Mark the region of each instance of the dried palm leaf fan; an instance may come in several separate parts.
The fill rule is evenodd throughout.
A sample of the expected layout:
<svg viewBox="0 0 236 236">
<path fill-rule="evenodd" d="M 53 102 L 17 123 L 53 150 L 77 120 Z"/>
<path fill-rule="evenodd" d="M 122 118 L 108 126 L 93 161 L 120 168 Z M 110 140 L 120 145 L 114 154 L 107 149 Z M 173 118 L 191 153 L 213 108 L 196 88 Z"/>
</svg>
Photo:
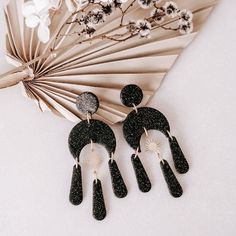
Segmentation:
<svg viewBox="0 0 236 236">
<path fill-rule="evenodd" d="M 119 96 L 121 88 L 125 85 L 131 83 L 136 84 L 144 89 L 144 96 L 143 105 L 145 105 L 159 87 L 163 79 L 183 49 L 194 39 L 217 1 L 211 0 L 181 0 L 175 1 L 181 9 L 189 9 L 193 14 L 193 22 L 194 28 L 191 33 L 183 35 L 179 32 L 180 27 L 178 23 L 181 15 L 166 17 L 166 11 L 161 6 L 161 10 L 154 21 L 150 16 L 151 10 L 148 5 L 151 1 L 140 0 L 116 1 L 109 1 L 118 6 L 111 12 L 107 6 L 106 20 L 102 19 L 95 27 L 88 24 L 84 29 L 81 23 L 81 18 L 85 22 L 86 14 L 90 14 L 91 10 L 95 8 L 101 9 L 101 4 L 94 2 L 83 2 L 79 5 L 76 0 L 59 1 L 58 6 L 49 10 L 51 22 L 44 22 L 44 26 L 39 22 L 39 26 L 32 28 L 26 26 L 22 8 L 26 1 L 22 0 L 10 0 L 5 7 L 5 13 L 7 26 L 6 45 L 6 56 L 8 61 L 17 68 L 1 76 L 0 81 L 0 88 L 8 87 L 19 83 L 23 85 L 25 93 L 28 97 L 34 99 L 42 111 L 49 110 L 72 121 L 76 121 L 84 116 L 76 109 L 75 102 L 76 96 L 85 91 L 90 91 L 96 94 L 101 101 L 100 106 L 95 118 L 102 119 L 109 123 L 115 123 L 124 119 L 129 111 L 121 106 Z M 48 33 L 46 25 L 49 25 L 50 35 L 48 39 L 39 40 L 38 34 Z M 139 30 L 136 21 L 147 19 L 148 23 L 142 29 L 142 21 L 139 21 Z M 157 0 L 156 4 L 162 6 L 167 2 Z M 81 6 L 73 12 L 75 5 Z M 183 27 L 182 31 L 192 29 Z M 38 22 L 33 22 L 34 27 Z M 72 9 L 68 10 L 68 4 Z"/>
</svg>

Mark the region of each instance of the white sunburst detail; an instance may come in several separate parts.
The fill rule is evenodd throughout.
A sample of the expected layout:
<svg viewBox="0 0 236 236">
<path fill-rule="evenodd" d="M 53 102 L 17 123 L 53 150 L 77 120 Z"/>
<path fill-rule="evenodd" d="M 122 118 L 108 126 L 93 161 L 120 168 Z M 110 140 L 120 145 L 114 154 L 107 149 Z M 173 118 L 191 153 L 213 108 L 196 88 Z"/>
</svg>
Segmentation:
<svg viewBox="0 0 236 236">
<path fill-rule="evenodd" d="M 89 165 L 91 169 L 91 170 L 96 171 L 98 171 L 99 167 L 100 167 L 101 163 L 102 162 L 100 157 L 95 150 L 92 150 L 91 153 L 89 161 Z"/>
<path fill-rule="evenodd" d="M 160 142 L 154 140 L 149 138 L 146 138 L 146 149 L 147 151 L 151 151 L 156 153 L 160 153 Z"/>
<path fill-rule="evenodd" d="M 157 156 L 160 160 L 160 161 L 164 161 L 163 160 L 161 153 L 161 146 L 160 142 L 149 137 L 149 136 L 148 132 L 146 128 L 144 128 L 145 133 L 146 137 L 146 141 L 145 145 L 146 147 L 146 151 L 150 151 L 156 154 Z"/>
<path fill-rule="evenodd" d="M 89 168 L 91 171 L 96 172 L 98 171 L 100 166 L 101 166 L 102 162 L 102 159 L 98 154 L 95 147 L 94 148 L 94 144 L 91 139 L 91 143 L 90 146 L 91 144 L 90 152 L 88 156 L 88 159 L 86 159 L 86 164 Z"/>
</svg>

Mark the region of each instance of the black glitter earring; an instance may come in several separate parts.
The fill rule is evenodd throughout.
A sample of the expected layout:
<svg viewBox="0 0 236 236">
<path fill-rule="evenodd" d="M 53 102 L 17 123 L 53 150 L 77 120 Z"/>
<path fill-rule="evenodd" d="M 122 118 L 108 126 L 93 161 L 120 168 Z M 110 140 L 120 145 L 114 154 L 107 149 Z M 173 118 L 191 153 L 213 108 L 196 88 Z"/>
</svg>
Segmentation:
<svg viewBox="0 0 236 236">
<path fill-rule="evenodd" d="M 70 194 L 69 198 L 71 203 L 75 205 L 79 205 L 83 201 L 82 178 L 81 168 L 80 161 L 80 155 L 83 148 L 86 144 L 91 144 L 91 154 L 90 158 L 93 170 L 94 175 L 93 188 L 93 215 L 95 219 L 99 220 L 103 220 L 106 215 L 106 209 L 103 194 L 101 181 L 97 177 L 97 171 L 99 162 L 99 158 L 94 149 L 94 143 L 98 143 L 103 145 L 109 153 L 109 161 L 108 161 L 112 184 L 114 194 L 118 197 L 122 198 L 126 196 L 128 192 L 116 162 L 114 159 L 114 154 L 116 147 L 116 139 L 114 134 L 112 130 L 108 125 L 103 122 L 98 120 L 92 119 L 92 115 L 96 112 L 99 106 L 99 101 L 95 94 L 88 92 L 86 92 L 78 96 L 76 103 L 78 110 L 85 115 L 86 115 L 87 119 L 83 120 L 74 127 L 71 132 L 69 136 L 69 147 L 70 151 L 74 158 L 76 163 L 73 168 L 72 180 Z"/>
<path fill-rule="evenodd" d="M 122 89 L 120 97 L 123 104 L 128 107 L 133 107 L 134 111 L 130 112 L 124 122 L 123 126 L 123 130 L 124 136 L 129 145 L 133 148 L 135 152 L 131 158 L 134 169 L 136 176 L 139 188 L 142 192 L 146 192 L 150 191 L 151 187 L 151 183 L 147 174 L 138 155 L 139 152 L 141 152 L 140 144 L 140 140 L 143 133 L 145 133 L 146 137 L 146 149 L 154 152 L 159 158 L 162 171 L 170 193 L 174 197 L 180 197 L 183 192 L 182 188 L 168 163 L 161 155 L 159 143 L 154 141 L 149 137 L 148 130 L 154 129 L 160 131 L 168 138 L 173 159 L 176 170 L 181 174 L 185 173 L 189 170 L 189 166 L 187 161 L 175 137 L 171 135 L 170 131 L 170 127 L 168 122 L 165 116 L 159 111 L 155 109 L 148 107 L 144 107 L 136 108 L 141 102 L 143 98 L 143 93 L 141 89 L 136 85 L 131 84 L 126 86 Z"/>
</svg>

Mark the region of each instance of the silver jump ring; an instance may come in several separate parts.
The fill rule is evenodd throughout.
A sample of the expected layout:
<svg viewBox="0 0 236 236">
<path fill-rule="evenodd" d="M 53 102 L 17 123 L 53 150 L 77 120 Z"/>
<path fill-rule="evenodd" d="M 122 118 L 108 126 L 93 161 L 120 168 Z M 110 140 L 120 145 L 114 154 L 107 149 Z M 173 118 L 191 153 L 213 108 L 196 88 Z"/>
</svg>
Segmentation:
<svg viewBox="0 0 236 236">
<path fill-rule="evenodd" d="M 95 171 L 93 172 L 94 176 L 94 180 L 96 181 L 96 185 L 98 181 L 97 175 L 97 172 Z"/>
<path fill-rule="evenodd" d="M 90 124 L 90 122 L 91 116 L 88 112 L 86 116 L 88 124 Z"/>
<path fill-rule="evenodd" d="M 134 157 L 135 159 L 138 155 L 139 151 L 139 146 L 135 151 L 134 155 L 135 153 L 135 157 Z"/>
<path fill-rule="evenodd" d="M 137 107 L 133 102 L 132 106 L 133 104 L 133 108 L 137 114 L 138 112 Z"/>
<path fill-rule="evenodd" d="M 76 157 L 75 161 L 76 169 L 78 169 L 79 161 L 78 163 L 78 158 Z"/>
<path fill-rule="evenodd" d="M 173 139 L 173 137 L 169 131 L 167 129 L 167 132 L 169 136 L 169 139 L 170 137 L 172 141 Z"/>
<path fill-rule="evenodd" d="M 112 151 L 111 158 L 111 163 L 113 163 L 114 159 L 114 153 Z"/>
</svg>

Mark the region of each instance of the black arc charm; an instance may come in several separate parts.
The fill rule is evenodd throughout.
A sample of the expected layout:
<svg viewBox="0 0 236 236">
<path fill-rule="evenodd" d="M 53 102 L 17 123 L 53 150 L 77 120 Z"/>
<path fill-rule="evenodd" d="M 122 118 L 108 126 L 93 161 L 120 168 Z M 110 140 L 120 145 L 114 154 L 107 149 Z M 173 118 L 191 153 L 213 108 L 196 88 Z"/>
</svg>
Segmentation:
<svg viewBox="0 0 236 236">
<path fill-rule="evenodd" d="M 167 137 L 169 137 L 167 133 L 171 131 L 170 130 L 169 124 L 166 118 L 162 113 L 157 110 L 153 108 L 146 107 L 142 107 L 137 109 L 137 112 L 132 110 L 131 114 L 130 112 L 124 122 L 123 129 L 124 136 L 129 145 L 135 150 L 139 149 L 140 151 L 140 141 L 141 137 L 144 132 L 144 128 L 147 130 L 151 130 L 151 129 L 160 131 Z"/>
<path fill-rule="evenodd" d="M 112 153 L 114 153 L 116 148 L 116 141 L 115 136 L 112 130 L 108 125 L 101 121 L 92 119 L 90 121 L 84 120 L 77 124 L 72 130 L 69 136 L 69 148 L 74 158 L 78 158 L 78 162 L 79 161 L 79 157 L 82 150 L 86 145 L 91 143 L 91 139 L 94 143 L 96 143 L 103 145 L 106 148 L 108 152 L 110 157 L 112 156 Z"/>
</svg>

